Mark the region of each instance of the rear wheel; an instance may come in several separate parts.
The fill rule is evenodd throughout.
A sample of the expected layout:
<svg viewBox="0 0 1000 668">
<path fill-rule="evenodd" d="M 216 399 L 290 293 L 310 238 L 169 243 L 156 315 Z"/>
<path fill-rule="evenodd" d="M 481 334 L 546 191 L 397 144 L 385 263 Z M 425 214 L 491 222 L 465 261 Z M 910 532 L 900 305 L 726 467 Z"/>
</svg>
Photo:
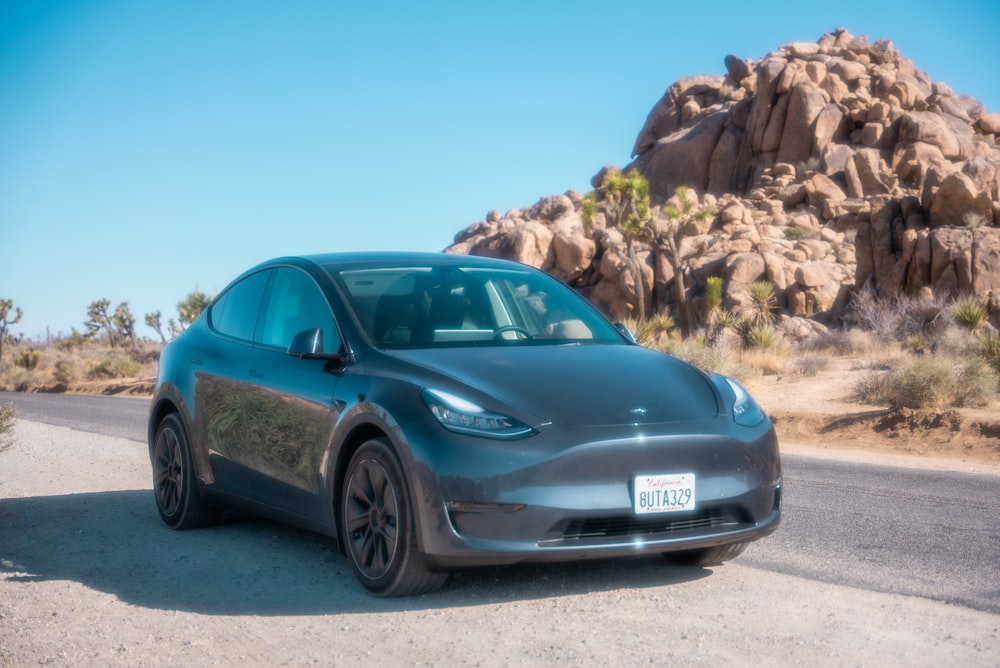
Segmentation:
<svg viewBox="0 0 1000 668">
<path fill-rule="evenodd" d="M 395 455 L 383 439 L 375 439 L 365 443 L 353 456 L 347 468 L 341 495 L 341 523 L 346 551 L 355 575 L 366 589 L 376 595 L 388 597 L 424 593 L 441 587 L 448 575 L 427 570 L 417 549 L 412 506 L 401 468 Z"/>
<path fill-rule="evenodd" d="M 176 414 L 170 414 L 163 419 L 158 427 L 152 457 L 152 464 L 154 495 L 159 513 L 164 523 L 175 529 L 189 529 L 209 523 L 218 519 L 222 512 L 217 508 L 204 505 L 200 497 L 185 429 Z"/>
<path fill-rule="evenodd" d="M 746 549 L 747 543 L 734 543 L 725 545 L 699 549 L 664 553 L 664 557 L 671 562 L 687 565 L 701 565 L 718 564 L 736 558 Z"/>
</svg>

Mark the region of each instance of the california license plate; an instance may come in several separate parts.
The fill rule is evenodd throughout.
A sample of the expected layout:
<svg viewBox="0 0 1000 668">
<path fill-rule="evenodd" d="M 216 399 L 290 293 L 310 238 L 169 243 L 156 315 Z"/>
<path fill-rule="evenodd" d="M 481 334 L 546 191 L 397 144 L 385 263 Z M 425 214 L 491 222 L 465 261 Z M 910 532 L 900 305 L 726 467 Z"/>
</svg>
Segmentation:
<svg viewBox="0 0 1000 668">
<path fill-rule="evenodd" d="M 695 473 L 677 473 L 675 474 L 647 475 L 636 476 L 634 484 L 634 513 L 639 514 L 645 514 L 690 511 L 695 509 Z"/>
</svg>

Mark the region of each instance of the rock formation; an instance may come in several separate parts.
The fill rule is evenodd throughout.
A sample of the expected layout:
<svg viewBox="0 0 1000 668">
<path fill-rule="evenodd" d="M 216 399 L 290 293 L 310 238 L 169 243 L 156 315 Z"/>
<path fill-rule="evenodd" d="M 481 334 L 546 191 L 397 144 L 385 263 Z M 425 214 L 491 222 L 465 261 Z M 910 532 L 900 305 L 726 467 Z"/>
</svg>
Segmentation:
<svg viewBox="0 0 1000 668">
<path fill-rule="evenodd" d="M 689 303 L 696 303 L 709 276 L 723 277 L 727 307 L 739 310 L 751 280 L 766 279 L 776 287 L 779 303 L 793 327 L 809 329 L 809 321 L 834 321 L 854 290 L 868 285 L 881 296 L 901 294 L 946 295 L 973 294 L 990 307 L 994 325 L 1000 322 L 1000 114 L 988 112 L 976 99 L 957 95 L 945 84 L 931 81 L 885 39 L 872 43 L 840 29 L 813 43 L 790 43 L 754 63 L 731 54 L 725 58 L 726 75 L 689 77 L 672 84 L 650 113 L 636 140 L 631 165 L 649 180 L 654 204 L 666 201 L 683 185 L 714 215 L 702 224 L 687 225 L 681 248 Z M 620 261 L 623 232 L 606 224 L 583 225 L 580 194 L 569 192 L 505 214 L 495 211 L 457 235 L 448 252 L 505 257 L 543 268 L 576 287 L 613 318 L 623 319 L 635 311 L 632 272 Z M 671 285 L 674 267 L 651 245 L 640 248 L 647 304 L 655 311 L 675 307 Z M 607 167 L 593 178 L 594 188 L 601 186 Z"/>
</svg>

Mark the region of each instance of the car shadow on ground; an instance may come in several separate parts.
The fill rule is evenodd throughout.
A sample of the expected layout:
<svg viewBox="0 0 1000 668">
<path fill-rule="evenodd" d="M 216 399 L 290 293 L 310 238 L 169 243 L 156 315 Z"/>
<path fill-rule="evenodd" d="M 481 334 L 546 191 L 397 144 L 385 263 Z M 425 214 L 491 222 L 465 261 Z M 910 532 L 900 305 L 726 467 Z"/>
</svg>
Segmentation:
<svg viewBox="0 0 1000 668">
<path fill-rule="evenodd" d="M 213 527 L 177 533 L 160 522 L 150 490 L 124 490 L 110 492 L 0 499 L 0 589 L 48 581 L 74 581 L 137 606 L 220 615 L 301 615 L 366 613 L 470 606 L 625 589 L 667 586 L 700 579 L 711 574 L 709 569 L 671 565 L 659 556 L 466 569 L 453 574 L 441 590 L 421 596 L 399 599 L 381 599 L 367 594 L 356 581 L 346 561 L 331 538 L 253 517 L 234 516 Z"/>
</svg>

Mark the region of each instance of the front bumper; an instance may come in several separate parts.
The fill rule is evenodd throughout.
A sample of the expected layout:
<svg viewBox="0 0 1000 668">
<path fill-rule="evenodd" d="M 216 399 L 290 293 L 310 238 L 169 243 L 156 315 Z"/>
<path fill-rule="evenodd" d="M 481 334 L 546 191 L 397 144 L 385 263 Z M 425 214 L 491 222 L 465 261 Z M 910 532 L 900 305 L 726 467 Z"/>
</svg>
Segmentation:
<svg viewBox="0 0 1000 668">
<path fill-rule="evenodd" d="M 504 443 L 464 437 L 431 428 L 412 435 L 413 483 L 420 547 L 431 565 L 442 568 L 472 565 L 554 561 L 632 555 L 700 548 L 759 539 L 776 530 L 781 518 L 781 467 L 776 437 L 769 421 L 754 429 L 740 428 L 721 418 L 702 422 L 671 425 L 669 434 L 636 428 L 621 428 L 542 431 L 532 438 Z M 693 472 L 696 477 L 696 506 L 694 511 L 637 516 L 633 511 L 633 481 L 637 475 Z"/>
</svg>

